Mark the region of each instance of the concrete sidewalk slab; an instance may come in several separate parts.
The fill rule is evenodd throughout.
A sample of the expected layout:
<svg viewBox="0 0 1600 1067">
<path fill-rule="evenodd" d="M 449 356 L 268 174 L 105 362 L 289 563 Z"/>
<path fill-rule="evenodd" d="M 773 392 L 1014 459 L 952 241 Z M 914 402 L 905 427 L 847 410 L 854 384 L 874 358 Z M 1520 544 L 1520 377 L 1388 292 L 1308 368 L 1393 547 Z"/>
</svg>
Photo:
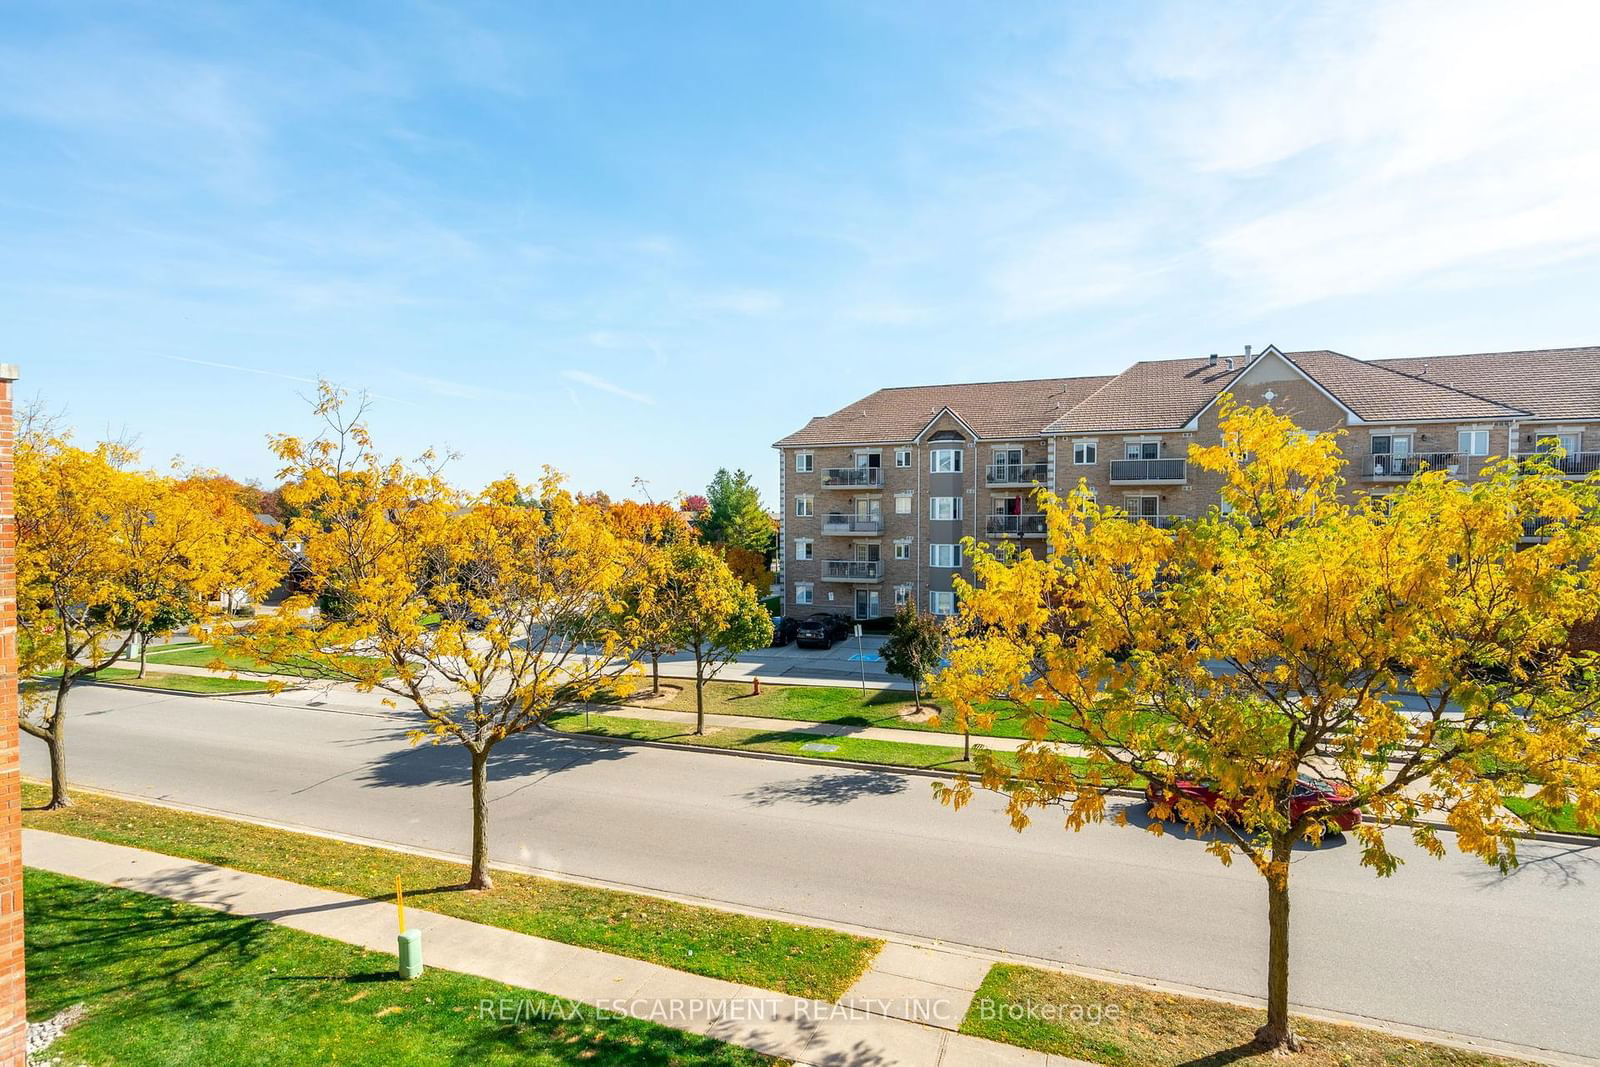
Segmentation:
<svg viewBox="0 0 1600 1067">
<path fill-rule="evenodd" d="M 985 1063 L 1050 1067 L 1054 1058 L 863 1010 L 858 1007 L 803 999 L 682 972 L 650 963 L 487 926 L 413 907 L 407 910 L 408 926 L 422 931 L 428 965 L 577 1001 L 793 1060 L 799 1064 L 869 1063 L 877 1067 L 953 1067 Z M 22 832 L 25 865 L 269 922 L 381 952 L 395 953 L 396 929 L 393 902 L 356 897 L 273 878 L 87 839 L 29 829 Z M 898 952 L 890 957 L 890 966 L 912 970 L 923 958 Z M 949 977 L 958 972 L 955 963 L 935 960 L 928 970 Z"/>
<path fill-rule="evenodd" d="M 975 994 L 990 969 L 991 961 L 972 954 L 889 942 L 840 1002 L 888 1016 L 956 1031 L 965 1018 Z"/>
</svg>

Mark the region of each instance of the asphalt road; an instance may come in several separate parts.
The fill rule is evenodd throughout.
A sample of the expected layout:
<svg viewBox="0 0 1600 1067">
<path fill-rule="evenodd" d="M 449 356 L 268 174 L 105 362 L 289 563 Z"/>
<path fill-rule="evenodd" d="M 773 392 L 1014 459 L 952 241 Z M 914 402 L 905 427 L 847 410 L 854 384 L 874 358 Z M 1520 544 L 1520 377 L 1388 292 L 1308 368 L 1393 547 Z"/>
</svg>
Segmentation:
<svg viewBox="0 0 1600 1067">
<path fill-rule="evenodd" d="M 700 753 L 617 747 L 523 735 L 502 745 L 492 761 L 492 853 L 501 860 L 756 908 L 882 929 L 1253 996 L 1264 987 L 1265 899 L 1259 876 L 1248 865 L 1225 868 L 1195 840 L 1104 826 L 1073 834 L 1048 816 L 1020 835 L 1010 831 L 994 798 L 983 797 L 959 814 L 934 804 L 928 779 L 793 765 Z M 1520 867 L 1507 877 L 1464 855 L 1433 861 L 1396 834 L 1405 866 L 1389 880 L 1362 869 L 1353 845 L 1301 853 L 1293 871 L 1294 1000 L 1306 1006 L 1581 1055 L 1600 1056 L 1600 1017 L 1592 1000 L 1600 982 L 1600 848 L 1525 842 Z M 68 766 L 76 783 L 441 850 L 462 851 L 468 838 L 467 762 L 456 747 L 410 747 L 399 718 L 247 700 L 163 696 L 89 687 L 74 694 Z M 48 773 L 42 744 L 23 739 L 24 768 L 34 776 Z"/>
</svg>

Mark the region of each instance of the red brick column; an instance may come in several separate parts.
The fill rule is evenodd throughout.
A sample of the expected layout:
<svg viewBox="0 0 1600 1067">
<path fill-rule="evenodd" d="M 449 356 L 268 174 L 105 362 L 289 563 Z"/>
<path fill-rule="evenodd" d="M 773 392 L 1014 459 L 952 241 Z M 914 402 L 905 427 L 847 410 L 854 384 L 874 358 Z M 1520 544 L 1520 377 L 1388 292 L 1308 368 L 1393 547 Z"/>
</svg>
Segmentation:
<svg viewBox="0 0 1600 1067">
<path fill-rule="evenodd" d="M 18 712 L 18 659 L 16 639 L 15 506 L 13 487 L 14 428 L 13 384 L 18 374 L 13 366 L 0 363 L 0 1064 L 19 1065 L 25 1061 L 27 1032 L 23 933 Z"/>
</svg>

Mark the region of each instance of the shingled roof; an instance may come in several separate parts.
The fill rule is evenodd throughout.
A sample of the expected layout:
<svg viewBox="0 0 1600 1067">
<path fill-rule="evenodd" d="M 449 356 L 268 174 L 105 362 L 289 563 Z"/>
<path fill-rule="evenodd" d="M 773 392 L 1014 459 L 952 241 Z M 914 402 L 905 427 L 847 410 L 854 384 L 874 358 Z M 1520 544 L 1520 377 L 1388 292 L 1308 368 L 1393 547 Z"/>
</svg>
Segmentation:
<svg viewBox="0 0 1600 1067">
<path fill-rule="evenodd" d="M 884 388 L 829 415 L 812 418 L 805 427 L 775 443 L 775 447 L 792 447 L 902 442 L 912 440 L 946 406 L 982 438 L 989 439 L 1037 436 L 1051 422 L 1110 380 L 1110 376 L 1096 376 L 948 385 Z"/>
<path fill-rule="evenodd" d="M 1260 360 L 1279 356 L 1300 370 L 1364 422 L 1538 418 L 1600 419 L 1600 347 L 1363 361 L 1328 349 L 1283 353 L 1271 347 L 1247 365 L 1237 357 L 1234 367 L 1202 357 L 1137 362 L 1118 375 L 881 389 L 833 414 L 812 419 L 805 427 L 775 444 L 782 447 L 903 442 L 913 439 L 947 406 L 980 437 L 993 440 L 1037 435 L 1174 430 L 1184 427 Z"/>
<path fill-rule="evenodd" d="M 1392 358 L 1373 361 L 1379 365 L 1524 410 L 1539 419 L 1600 419 L 1600 347 L 1573 348 L 1425 357 Z"/>
</svg>

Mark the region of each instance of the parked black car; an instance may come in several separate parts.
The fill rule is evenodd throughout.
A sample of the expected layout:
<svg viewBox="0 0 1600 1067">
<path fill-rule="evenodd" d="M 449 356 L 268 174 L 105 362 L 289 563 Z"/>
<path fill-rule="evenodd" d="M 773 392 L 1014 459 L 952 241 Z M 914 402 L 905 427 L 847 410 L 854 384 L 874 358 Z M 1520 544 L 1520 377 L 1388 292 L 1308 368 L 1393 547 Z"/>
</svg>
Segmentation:
<svg viewBox="0 0 1600 1067">
<path fill-rule="evenodd" d="M 772 619 L 773 636 L 770 644 L 774 647 L 785 646 L 795 639 L 800 623 L 797 618 L 786 616 L 777 616 Z"/>
<path fill-rule="evenodd" d="M 841 615 L 830 613 L 817 613 L 800 622 L 795 637 L 798 647 L 813 647 L 830 648 L 838 641 L 850 636 L 853 631 L 853 625 L 850 620 Z"/>
</svg>

